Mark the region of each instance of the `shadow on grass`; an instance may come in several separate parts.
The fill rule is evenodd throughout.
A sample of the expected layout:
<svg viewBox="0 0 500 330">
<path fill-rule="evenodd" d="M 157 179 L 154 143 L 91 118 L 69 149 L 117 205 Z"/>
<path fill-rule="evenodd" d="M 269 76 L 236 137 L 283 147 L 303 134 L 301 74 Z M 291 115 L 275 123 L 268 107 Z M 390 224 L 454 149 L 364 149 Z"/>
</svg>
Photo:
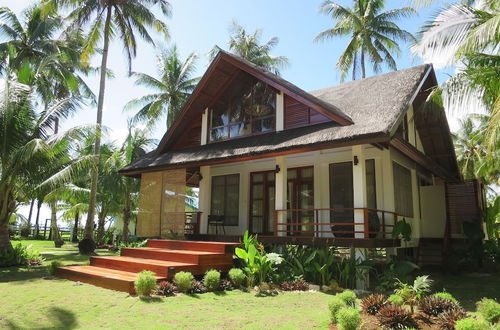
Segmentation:
<svg viewBox="0 0 500 330">
<path fill-rule="evenodd" d="M 160 303 L 164 302 L 162 298 L 158 297 L 146 297 L 142 296 L 138 298 L 145 303 Z"/>
<path fill-rule="evenodd" d="M 7 325 L 9 329 L 27 329 L 25 328 L 34 329 L 73 329 L 77 327 L 78 323 L 75 314 L 71 311 L 61 308 L 53 307 L 48 310 L 49 326 L 43 327 L 32 325 L 27 326 L 25 325 L 21 326 L 17 325 L 15 321 L 11 320 L 6 320 Z"/>
<path fill-rule="evenodd" d="M 214 294 L 218 296 L 223 296 L 227 295 L 226 291 L 213 291 L 213 295 Z"/>
</svg>

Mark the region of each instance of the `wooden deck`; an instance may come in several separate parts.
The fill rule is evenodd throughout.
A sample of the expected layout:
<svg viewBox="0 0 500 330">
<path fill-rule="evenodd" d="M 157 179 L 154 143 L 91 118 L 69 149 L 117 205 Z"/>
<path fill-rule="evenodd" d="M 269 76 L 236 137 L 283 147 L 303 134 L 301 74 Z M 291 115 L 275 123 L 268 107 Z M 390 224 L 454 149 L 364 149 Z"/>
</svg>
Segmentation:
<svg viewBox="0 0 500 330">
<path fill-rule="evenodd" d="M 164 240 L 149 240 L 146 248 L 122 248 L 120 256 L 98 256 L 90 257 L 90 266 L 76 266 L 60 267 L 56 269 L 56 276 L 70 280 L 83 282 L 110 289 L 127 292 L 131 294 L 135 294 L 134 283 L 140 271 L 149 270 L 154 272 L 158 281 L 170 278 L 178 271 L 188 271 L 196 275 L 201 275 L 211 268 L 226 272 L 231 268 L 234 249 L 239 243 L 226 242 L 186 241 Z"/>
<path fill-rule="evenodd" d="M 286 236 L 264 235 L 259 234 L 258 237 L 259 241 L 266 245 L 304 245 L 321 247 L 328 246 L 366 248 L 377 248 L 400 247 L 401 243 L 399 239 L 369 238 L 334 238 L 305 236 Z M 194 235 L 187 235 L 187 239 L 198 241 L 213 241 L 236 242 L 242 242 L 242 236 L 240 235 L 192 234 Z"/>
</svg>

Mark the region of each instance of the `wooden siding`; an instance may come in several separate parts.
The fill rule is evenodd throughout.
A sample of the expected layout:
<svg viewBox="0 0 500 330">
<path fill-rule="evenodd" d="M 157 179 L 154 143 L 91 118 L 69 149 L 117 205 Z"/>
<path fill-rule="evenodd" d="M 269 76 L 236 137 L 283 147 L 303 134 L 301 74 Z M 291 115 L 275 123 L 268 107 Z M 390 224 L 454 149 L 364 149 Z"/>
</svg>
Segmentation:
<svg viewBox="0 0 500 330">
<path fill-rule="evenodd" d="M 284 126 L 286 130 L 287 129 L 306 126 L 324 122 L 331 121 L 331 119 L 315 110 L 301 103 L 295 99 L 285 94 L 284 99 L 284 117 L 285 122 Z"/>
<path fill-rule="evenodd" d="M 483 207 L 482 189 L 480 183 L 476 180 L 468 182 L 456 184 L 446 183 L 447 218 L 448 219 L 446 232 L 452 235 L 455 234 L 463 234 L 462 226 L 463 222 L 467 221 L 472 222 L 480 222 L 482 218 L 481 215 Z"/>
</svg>

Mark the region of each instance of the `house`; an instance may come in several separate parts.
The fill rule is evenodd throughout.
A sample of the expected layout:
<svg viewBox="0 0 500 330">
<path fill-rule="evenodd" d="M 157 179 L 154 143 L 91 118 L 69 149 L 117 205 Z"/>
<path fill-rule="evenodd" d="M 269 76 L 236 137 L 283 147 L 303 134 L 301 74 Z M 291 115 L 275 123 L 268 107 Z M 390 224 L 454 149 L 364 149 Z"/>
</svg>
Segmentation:
<svg viewBox="0 0 500 330">
<path fill-rule="evenodd" d="M 173 125 L 164 136 L 156 149 L 122 169 L 120 174 L 141 178 L 140 208 L 137 223 L 137 236 L 166 238 L 186 234 L 184 199 L 187 186 L 199 188 L 199 217 L 196 228 L 185 236 L 188 240 L 237 241 L 246 230 L 271 243 L 323 244 L 359 248 L 399 248 L 402 243 L 391 235 L 395 223 L 404 219 L 412 226 L 411 241 L 405 243 L 405 247 L 417 247 L 427 240 L 441 242 L 461 235 L 461 221 L 480 221 L 481 194 L 477 183 L 462 182 L 445 113 L 438 103 L 426 100 L 437 83 L 432 65 L 427 64 L 309 92 L 237 56 L 221 51 L 212 62 Z"/>
</svg>

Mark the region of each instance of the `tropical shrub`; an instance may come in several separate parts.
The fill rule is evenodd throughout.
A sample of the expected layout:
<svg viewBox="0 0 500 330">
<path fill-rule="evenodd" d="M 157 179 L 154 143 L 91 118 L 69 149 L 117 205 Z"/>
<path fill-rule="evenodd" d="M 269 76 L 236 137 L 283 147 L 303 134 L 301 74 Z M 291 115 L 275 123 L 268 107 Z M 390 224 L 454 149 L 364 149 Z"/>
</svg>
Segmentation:
<svg viewBox="0 0 500 330">
<path fill-rule="evenodd" d="M 221 276 L 220 272 L 212 269 L 212 270 L 207 271 L 203 279 L 203 283 L 207 290 L 208 291 L 215 291 L 219 289 L 220 288 Z"/>
<path fill-rule="evenodd" d="M 274 270 L 272 266 L 281 264 L 282 260 L 281 256 L 275 253 L 266 254 L 263 245 L 259 243 L 255 237 L 248 234 L 248 231 L 246 231 L 243 238 L 243 248 L 236 248 L 235 253 L 238 258 L 241 259 L 244 265 L 243 270 L 246 274 L 250 285 L 259 284 L 267 281 L 267 280 Z"/>
<path fill-rule="evenodd" d="M 338 311 L 337 316 L 337 325 L 340 330 L 355 330 L 360 328 L 361 322 L 361 318 L 360 313 L 357 309 L 350 307 L 345 307 L 347 308 L 342 308 Z"/>
<path fill-rule="evenodd" d="M 353 308 L 356 307 L 356 300 L 357 298 L 355 292 L 350 290 L 345 290 L 342 292 L 335 295 L 337 296 L 346 303 L 346 305 L 353 307 Z"/>
<path fill-rule="evenodd" d="M 435 296 L 427 296 L 420 300 L 418 303 L 419 310 L 426 315 L 435 317 L 444 312 L 451 309 L 457 305 L 450 300 Z"/>
<path fill-rule="evenodd" d="M 387 305 L 378 311 L 377 318 L 381 327 L 391 329 L 397 329 L 418 328 L 417 324 L 411 313 L 399 306 L 391 305 Z"/>
<path fill-rule="evenodd" d="M 467 317 L 467 314 L 465 310 L 461 307 L 457 305 L 451 309 L 444 312 L 438 315 L 435 322 L 437 326 L 441 329 L 447 330 L 451 330 L 455 329 L 455 323 L 459 320 Z"/>
<path fill-rule="evenodd" d="M 478 302 L 477 301 L 476 307 L 477 305 L 477 312 L 487 321 L 494 324 L 500 321 L 500 304 L 494 300 L 493 299 L 483 298 L 483 299 Z"/>
<path fill-rule="evenodd" d="M 188 292 L 192 294 L 206 293 L 207 291 L 207 289 L 203 283 L 203 282 L 195 280 L 192 280 L 191 285 L 191 287 Z"/>
<path fill-rule="evenodd" d="M 245 285 L 246 277 L 243 271 L 244 270 L 242 270 L 238 268 L 233 268 L 229 271 L 228 275 L 231 281 L 236 288 L 240 288 L 244 286 Z"/>
<path fill-rule="evenodd" d="M 343 299 L 342 301 L 342 299 L 336 295 L 331 300 L 328 305 L 328 306 L 330 313 L 330 318 L 332 323 L 336 324 L 337 322 L 337 316 L 339 311 L 343 308 L 349 307 L 348 306 Z"/>
<path fill-rule="evenodd" d="M 37 250 L 33 249 L 31 245 L 25 246 L 19 243 L 11 249 L 1 250 L 0 253 L 0 267 L 6 267 L 22 265 L 40 265 L 43 259 L 42 258 Z"/>
<path fill-rule="evenodd" d="M 306 282 L 302 280 L 297 280 L 299 281 L 291 282 L 282 282 L 280 285 L 281 290 L 286 291 L 305 291 L 309 290 L 309 284 Z"/>
<path fill-rule="evenodd" d="M 157 294 L 165 296 L 170 296 L 174 295 L 177 290 L 176 286 L 171 282 L 167 281 L 161 281 L 158 285 L 157 290 Z"/>
<path fill-rule="evenodd" d="M 218 288 L 222 291 L 230 291 L 234 290 L 234 287 L 231 281 L 227 279 L 222 279 L 220 283 L 220 288 Z"/>
<path fill-rule="evenodd" d="M 456 321 L 455 324 L 455 329 L 458 330 L 486 330 L 491 329 L 490 324 L 488 324 L 485 320 L 468 317 L 469 318 L 464 318 Z"/>
<path fill-rule="evenodd" d="M 55 275 L 56 268 L 61 267 L 62 265 L 60 261 L 54 260 L 47 266 L 47 271 L 51 277 Z"/>
<path fill-rule="evenodd" d="M 422 276 L 418 276 L 411 285 L 397 280 L 398 282 L 397 284 L 399 288 L 395 290 L 395 293 L 402 297 L 406 303 L 410 306 L 412 314 L 414 311 L 414 307 L 423 296 L 430 291 L 432 281 L 427 274 Z"/>
<path fill-rule="evenodd" d="M 174 276 L 174 283 L 176 286 L 179 292 L 186 293 L 192 288 L 192 282 L 194 278 L 192 274 L 189 272 L 186 272 L 182 271 L 177 273 Z"/>
<path fill-rule="evenodd" d="M 387 305 L 387 301 L 385 296 L 381 294 L 372 294 L 362 299 L 362 307 L 365 312 L 371 315 L 376 315 L 380 309 L 386 305 Z"/>
<path fill-rule="evenodd" d="M 404 298 L 401 296 L 397 294 L 393 294 L 389 296 L 387 300 L 389 303 L 394 305 L 401 306 L 404 304 Z"/>
<path fill-rule="evenodd" d="M 134 284 L 135 289 L 138 295 L 143 296 L 150 296 L 155 290 L 157 285 L 156 280 L 155 273 L 151 271 L 148 271 L 144 270 L 146 271 L 141 271 L 138 275 L 138 277 Z"/>
<path fill-rule="evenodd" d="M 450 301 L 458 305 L 459 305 L 459 303 L 457 299 L 452 295 L 448 292 L 436 292 L 438 293 L 434 293 L 433 296 L 438 297 L 449 300 Z"/>
</svg>

